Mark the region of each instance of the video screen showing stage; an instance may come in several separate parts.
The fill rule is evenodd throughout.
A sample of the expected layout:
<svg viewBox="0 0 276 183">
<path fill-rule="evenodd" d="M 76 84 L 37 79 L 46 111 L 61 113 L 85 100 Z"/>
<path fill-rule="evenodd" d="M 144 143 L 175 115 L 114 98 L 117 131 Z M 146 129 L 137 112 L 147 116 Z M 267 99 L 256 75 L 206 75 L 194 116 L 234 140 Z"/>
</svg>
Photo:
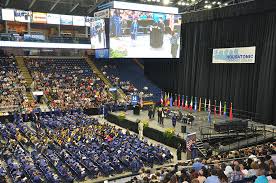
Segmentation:
<svg viewBox="0 0 276 183">
<path fill-rule="evenodd" d="M 137 11 L 131 10 L 111 9 L 110 14 L 110 57 L 113 58 L 179 58 L 180 46 L 181 24 L 181 15 L 147 12 Z"/>
<path fill-rule="evenodd" d="M 94 18 L 90 20 L 90 33 L 91 45 L 92 49 L 102 49 L 107 47 L 106 44 L 106 36 L 105 19 L 95 18 Z"/>
</svg>

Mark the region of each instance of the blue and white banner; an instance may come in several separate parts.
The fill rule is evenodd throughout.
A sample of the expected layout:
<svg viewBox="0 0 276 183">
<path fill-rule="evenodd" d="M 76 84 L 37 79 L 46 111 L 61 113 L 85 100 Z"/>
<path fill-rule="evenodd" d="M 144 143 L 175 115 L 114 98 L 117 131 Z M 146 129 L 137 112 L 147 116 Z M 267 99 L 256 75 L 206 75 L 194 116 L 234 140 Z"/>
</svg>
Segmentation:
<svg viewBox="0 0 276 183">
<path fill-rule="evenodd" d="M 136 105 L 138 103 L 139 99 L 139 97 L 135 95 L 133 95 L 131 99 L 131 103 L 132 105 Z"/>
<path fill-rule="evenodd" d="M 255 55 L 256 47 L 254 46 L 250 47 L 246 47 L 228 48 L 223 48 L 213 49 L 213 56 L 212 63 L 255 63 Z"/>
</svg>

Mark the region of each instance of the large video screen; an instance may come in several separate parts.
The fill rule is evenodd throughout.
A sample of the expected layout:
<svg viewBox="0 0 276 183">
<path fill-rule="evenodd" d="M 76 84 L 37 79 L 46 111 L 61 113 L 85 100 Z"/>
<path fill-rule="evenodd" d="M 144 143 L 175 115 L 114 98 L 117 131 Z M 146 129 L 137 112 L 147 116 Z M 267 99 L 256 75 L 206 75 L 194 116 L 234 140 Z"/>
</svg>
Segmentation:
<svg viewBox="0 0 276 183">
<path fill-rule="evenodd" d="M 14 11 L 15 21 L 22 22 L 31 22 L 32 12 L 30 11 L 16 10 Z"/>
<path fill-rule="evenodd" d="M 102 49 L 107 47 L 106 44 L 106 40 L 105 23 L 105 19 L 96 18 L 92 18 L 90 24 L 90 30 L 91 48 L 94 49 Z"/>
<path fill-rule="evenodd" d="M 12 9 L 2 9 L 2 19 L 5 20 L 10 21 L 14 21 L 14 10 Z"/>
<path fill-rule="evenodd" d="M 117 9 L 111 9 L 110 24 L 110 57 L 113 58 L 179 58 L 180 47 L 181 19 L 181 15 L 170 14 L 138 11 Z"/>
</svg>

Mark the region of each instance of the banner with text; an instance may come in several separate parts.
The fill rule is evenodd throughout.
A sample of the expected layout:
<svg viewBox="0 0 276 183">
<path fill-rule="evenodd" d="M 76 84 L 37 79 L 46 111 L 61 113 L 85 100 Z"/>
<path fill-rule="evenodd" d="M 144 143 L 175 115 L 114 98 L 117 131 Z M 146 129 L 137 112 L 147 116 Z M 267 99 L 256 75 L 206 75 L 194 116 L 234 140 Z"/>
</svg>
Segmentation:
<svg viewBox="0 0 276 183">
<path fill-rule="evenodd" d="M 254 46 L 250 47 L 246 47 L 228 48 L 223 48 L 213 49 L 213 56 L 212 63 L 255 63 L 255 57 L 256 47 Z"/>
</svg>

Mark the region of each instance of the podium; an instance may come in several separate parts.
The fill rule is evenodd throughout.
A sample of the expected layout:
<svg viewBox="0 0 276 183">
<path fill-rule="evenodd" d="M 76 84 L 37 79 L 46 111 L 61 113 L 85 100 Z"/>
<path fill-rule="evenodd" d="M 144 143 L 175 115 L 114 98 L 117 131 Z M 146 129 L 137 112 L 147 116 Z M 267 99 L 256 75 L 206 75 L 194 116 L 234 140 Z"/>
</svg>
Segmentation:
<svg viewBox="0 0 276 183">
<path fill-rule="evenodd" d="M 163 39 L 164 35 L 160 28 L 156 27 L 153 27 L 151 32 L 150 33 L 150 46 L 153 48 L 161 48 L 163 45 Z"/>
</svg>

